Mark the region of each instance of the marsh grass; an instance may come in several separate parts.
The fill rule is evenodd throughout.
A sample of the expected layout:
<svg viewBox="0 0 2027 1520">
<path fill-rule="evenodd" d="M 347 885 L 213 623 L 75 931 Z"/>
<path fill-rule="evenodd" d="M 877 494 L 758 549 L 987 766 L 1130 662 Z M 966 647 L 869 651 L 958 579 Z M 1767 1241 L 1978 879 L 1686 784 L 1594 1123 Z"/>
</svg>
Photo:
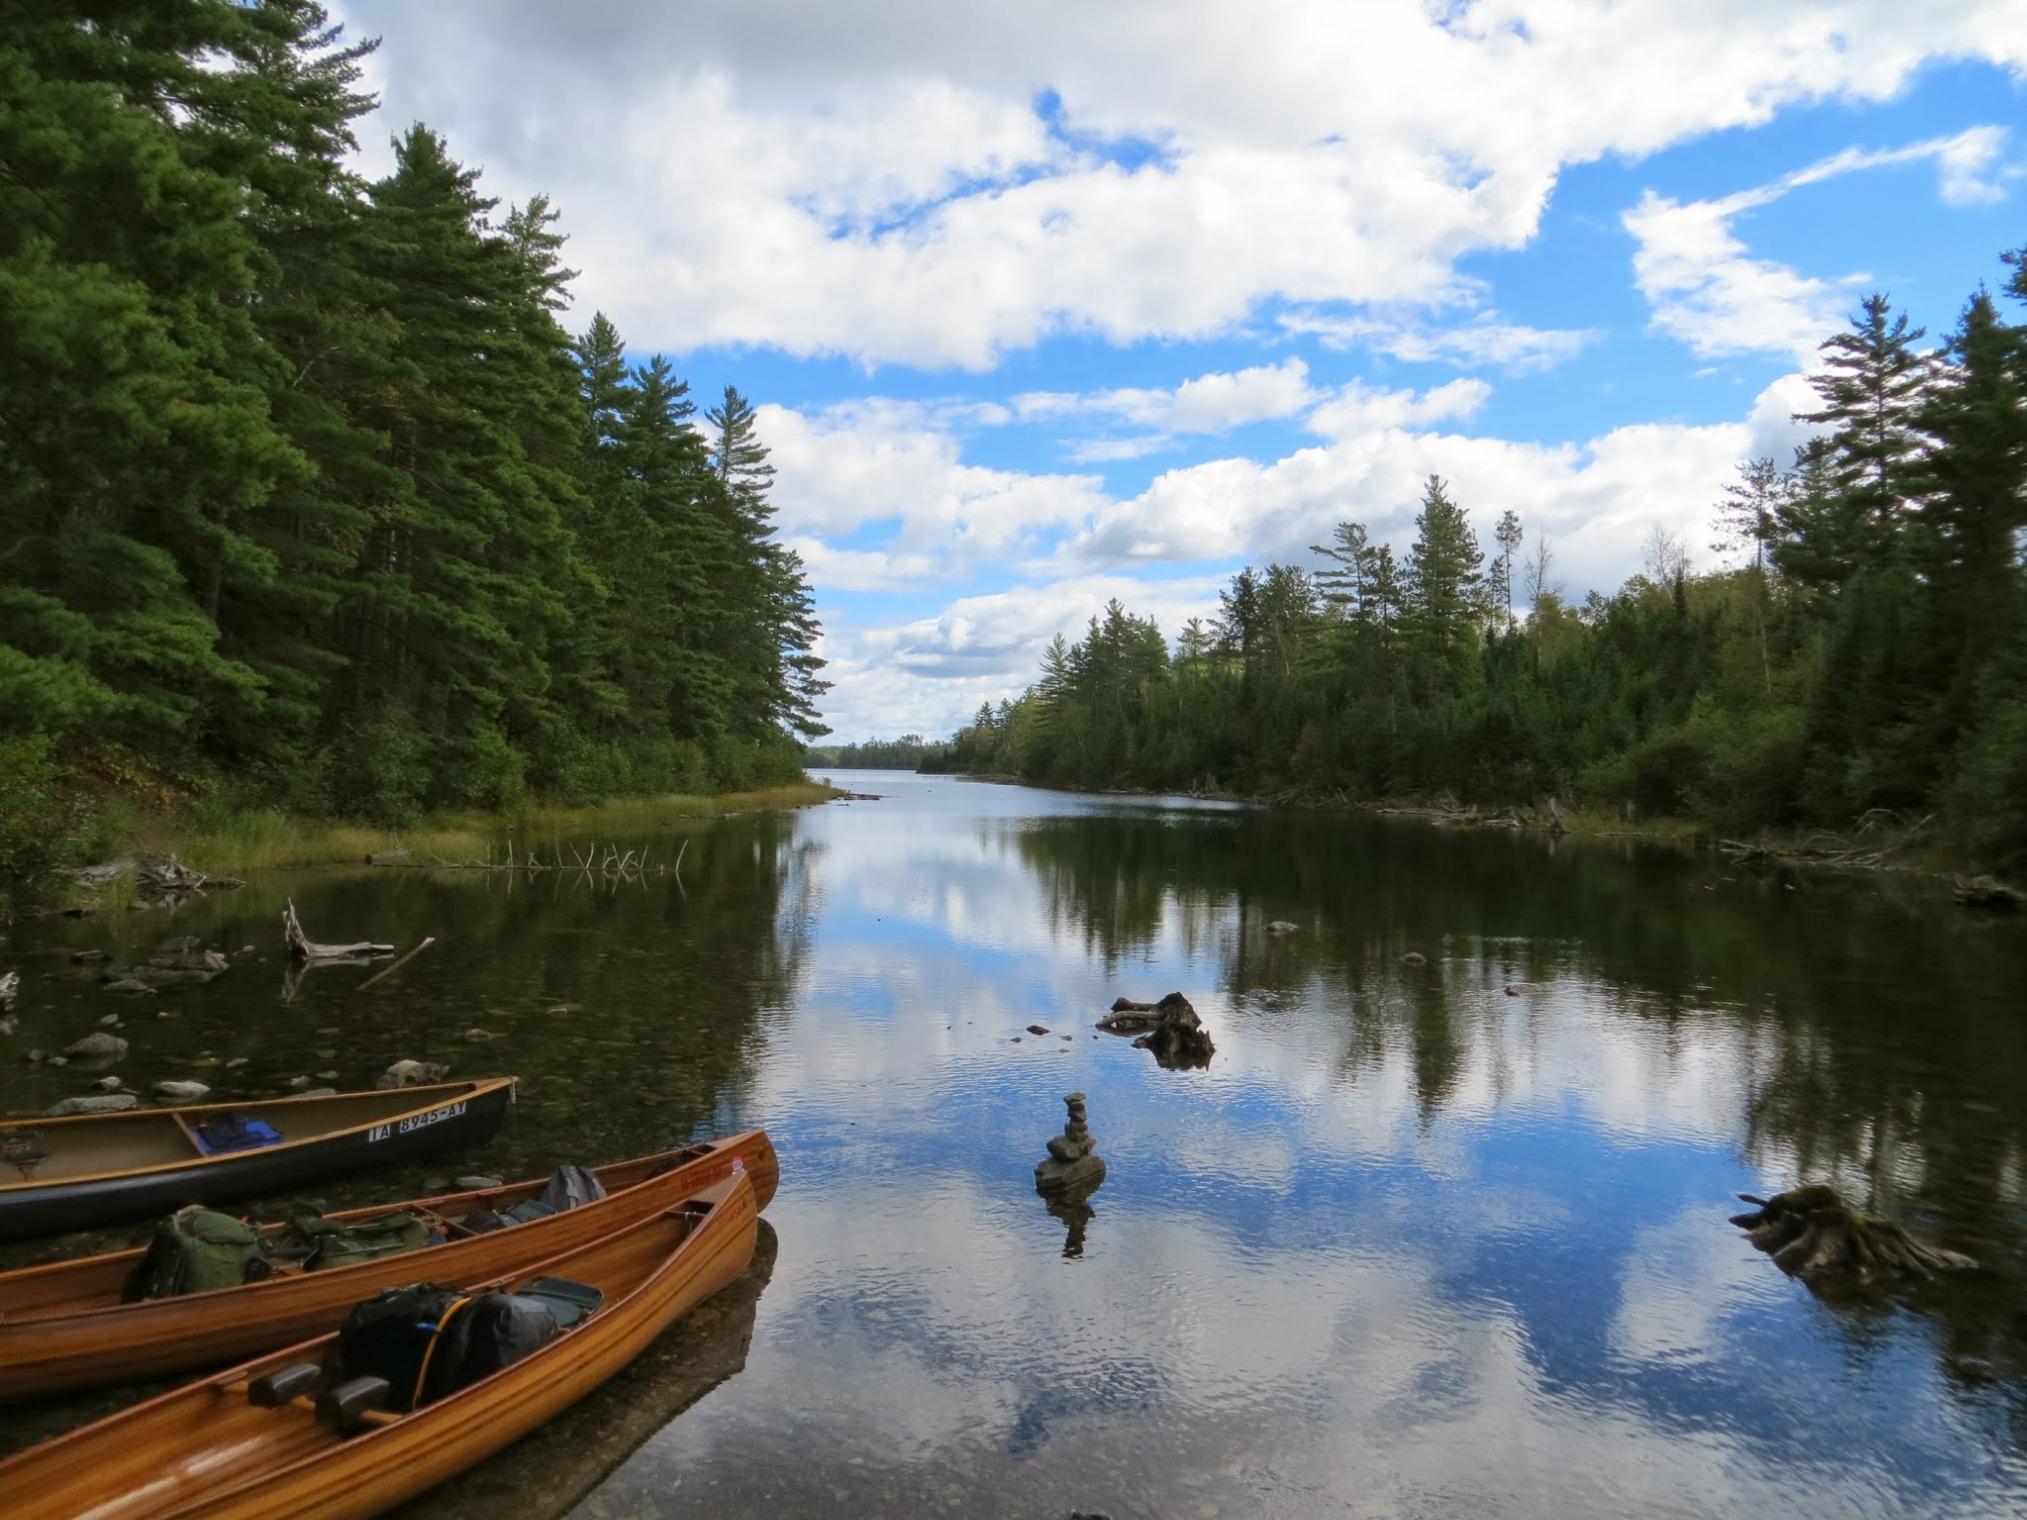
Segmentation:
<svg viewBox="0 0 2027 1520">
<path fill-rule="evenodd" d="M 412 827 L 395 829 L 297 818 L 273 809 L 236 807 L 206 800 L 180 812 L 152 812 L 124 803 L 101 813 L 94 825 L 86 857 L 96 861 L 122 855 L 175 855 L 187 865 L 214 874 L 244 876 L 281 868 L 363 862 L 369 854 L 404 849 L 415 859 L 461 860 L 503 853 L 508 839 L 532 841 L 546 855 L 554 839 L 635 837 L 675 823 L 753 810 L 796 808 L 820 803 L 842 794 L 835 788 L 812 781 L 713 796 L 681 794 L 619 800 L 587 807 L 527 807 L 509 814 L 451 813 L 431 817 Z"/>
</svg>

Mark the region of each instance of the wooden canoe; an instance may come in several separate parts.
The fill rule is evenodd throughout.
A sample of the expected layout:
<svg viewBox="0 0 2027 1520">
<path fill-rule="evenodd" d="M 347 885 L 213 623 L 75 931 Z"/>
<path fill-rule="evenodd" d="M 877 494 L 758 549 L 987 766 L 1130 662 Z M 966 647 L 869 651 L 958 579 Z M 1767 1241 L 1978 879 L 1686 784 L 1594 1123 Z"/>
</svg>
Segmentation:
<svg viewBox="0 0 2027 1520">
<path fill-rule="evenodd" d="M 249 1397 L 252 1381 L 302 1363 L 327 1363 L 335 1348 L 335 1334 L 302 1343 L 175 1390 L 0 1462 L 0 1488 L 12 1520 L 188 1520 L 364 1520 L 434 1486 L 536 1428 L 624 1367 L 680 1316 L 738 1278 L 753 1253 L 757 1223 L 753 1189 L 742 1173 L 681 1206 L 492 1284 L 464 1284 L 513 1288 L 540 1276 L 567 1277 L 600 1289 L 604 1302 L 586 1320 L 520 1361 L 410 1414 L 375 1413 L 358 1433 L 345 1435 L 318 1417 L 312 1394 L 264 1408 Z"/>
<path fill-rule="evenodd" d="M 513 1094 L 515 1078 L 498 1077 L 402 1089 L 0 1122 L 0 1175 L 11 1169 L 19 1179 L 0 1182 L 0 1240 L 24 1239 L 168 1213 L 183 1204 L 245 1198 L 291 1188 L 363 1168 L 399 1163 L 489 1140 L 497 1129 Z M 280 1134 L 279 1142 L 243 1149 L 212 1151 L 200 1135 L 215 1122 L 232 1118 L 262 1121 Z"/>
<path fill-rule="evenodd" d="M 607 1197 L 540 1219 L 477 1235 L 455 1221 L 482 1208 L 498 1211 L 541 1192 L 546 1179 L 333 1214 L 338 1221 L 359 1221 L 402 1208 L 431 1215 L 451 1238 L 439 1246 L 323 1271 L 286 1271 L 253 1284 L 126 1304 L 120 1291 L 144 1251 L 119 1251 L 0 1274 L 0 1400 L 7 1401 L 221 1365 L 334 1329 L 350 1307 L 382 1289 L 424 1279 L 451 1282 L 494 1278 L 671 1208 L 742 1167 L 753 1185 L 759 1209 L 772 1200 L 779 1174 L 775 1153 L 764 1131 L 754 1130 L 720 1141 L 655 1154 L 595 1169 Z"/>
</svg>

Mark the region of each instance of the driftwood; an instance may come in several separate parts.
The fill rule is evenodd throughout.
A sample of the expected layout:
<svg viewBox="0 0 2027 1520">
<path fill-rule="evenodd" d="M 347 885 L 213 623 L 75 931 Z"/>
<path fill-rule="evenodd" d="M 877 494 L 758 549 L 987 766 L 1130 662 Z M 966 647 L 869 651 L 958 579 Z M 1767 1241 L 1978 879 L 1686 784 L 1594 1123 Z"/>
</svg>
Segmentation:
<svg viewBox="0 0 2027 1520">
<path fill-rule="evenodd" d="M 1864 814 L 1848 835 L 1819 829 L 1790 844 L 1775 845 L 1763 838 L 1756 841 L 1720 840 L 1721 851 L 1745 866 L 1810 866 L 1831 869 L 1862 870 L 1885 868 L 1896 856 L 1926 835 L 1934 814 L 1910 820 L 1888 809 L 1874 809 Z"/>
<path fill-rule="evenodd" d="M 371 942 L 358 942 L 347 944 L 325 944 L 310 941 L 302 929 L 291 899 L 286 905 L 283 917 L 285 941 L 291 957 L 297 961 L 309 962 L 367 958 L 394 954 L 393 944 Z"/>
<path fill-rule="evenodd" d="M 1754 1247 L 1771 1255 L 1777 1267 L 1814 1287 L 1867 1288 L 1929 1278 L 1939 1272 L 1975 1269 L 1978 1263 L 1966 1255 L 1918 1242 L 1897 1224 L 1867 1217 L 1846 1206 L 1832 1186 L 1814 1183 L 1764 1199 L 1740 1192 L 1738 1198 L 1756 1206 L 1754 1211 L 1733 1216 L 1730 1222 L 1746 1231 Z"/>
<path fill-rule="evenodd" d="M 434 936 L 426 936 L 423 940 L 392 963 L 365 981 L 355 990 L 364 991 L 398 971 L 411 960 L 435 943 Z"/>
</svg>

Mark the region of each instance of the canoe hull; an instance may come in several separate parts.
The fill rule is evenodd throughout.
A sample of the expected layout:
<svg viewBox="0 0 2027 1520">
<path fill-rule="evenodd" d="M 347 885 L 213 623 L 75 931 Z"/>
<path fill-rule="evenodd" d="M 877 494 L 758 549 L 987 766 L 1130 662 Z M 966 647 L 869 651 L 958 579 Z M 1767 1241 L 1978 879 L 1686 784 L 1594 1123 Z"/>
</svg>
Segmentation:
<svg viewBox="0 0 2027 1520">
<path fill-rule="evenodd" d="M 351 1306 L 386 1288 L 426 1279 L 448 1282 L 480 1280 L 520 1271 L 530 1264 L 652 1217 L 730 1176 L 736 1163 L 750 1179 L 759 1206 L 772 1197 L 779 1170 L 765 1131 L 750 1131 L 702 1149 L 706 1154 L 672 1164 L 657 1176 L 636 1162 L 600 1169 L 600 1176 L 625 1185 L 596 1202 L 511 1228 L 354 1266 L 277 1277 L 243 1287 L 135 1303 L 113 1303 L 75 1313 L 35 1312 L 35 1298 L 58 1302 L 68 1279 L 102 1298 L 141 1253 L 129 1251 L 0 1277 L 0 1401 L 11 1401 L 224 1364 L 335 1329 Z M 540 1188 L 532 1182 L 486 1193 L 422 1200 L 410 1204 L 448 1213 L 504 1203 Z"/>
<path fill-rule="evenodd" d="M 513 1095 L 511 1083 L 478 1086 L 470 1095 L 429 1108 L 410 1121 L 347 1130 L 297 1143 L 236 1152 L 226 1157 L 192 1158 L 190 1163 L 0 1190 L 0 1240 L 21 1240 L 163 1215 L 186 1204 L 236 1200 L 297 1188 L 356 1171 L 412 1161 L 485 1143 L 497 1132 Z"/>
<path fill-rule="evenodd" d="M 246 1381 L 272 1369 L 327 1356 L 331 1337 L 306 1342 L 171 1392 L 0 1463 L 0 1491 L 8 1495 L 10 1520 L 72 1520 L 84 1512 L 103 1520 L 366 1520 L 442 1482 L 532 1431 L 619 1371 L 683 1314 L 736 1280 L 752 1258 L 758 1223 L 752 1186 L 741 1174 L 684 1207 L 709 1211 L 688 1227 L 661 1216 L 572 1253 L 550 1258 L 530 1271 L 608 1284 L 606 1306 L 560 1340 L 425 1409 L 348 1437 L 337 1437 L 304 1407 L 257 1408 L 246 1398 Z"/>
</svg>

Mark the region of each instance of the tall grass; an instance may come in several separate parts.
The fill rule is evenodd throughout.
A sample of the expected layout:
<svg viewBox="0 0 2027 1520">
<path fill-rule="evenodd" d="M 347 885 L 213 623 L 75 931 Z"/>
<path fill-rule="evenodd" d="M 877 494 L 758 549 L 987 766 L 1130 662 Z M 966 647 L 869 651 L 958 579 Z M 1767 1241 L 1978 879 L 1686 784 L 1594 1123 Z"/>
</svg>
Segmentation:
<svg viewBox="0 0 2027 1520">
<path fill-rule="evenodd" d="M 552 838 L 636 836 L 673 823 L 750 810 L 810 806 L 842 794 L 835 788 L 809 781 L 716 796 L 679 794 L 618 800 L 586 807 L 531 806 L 507 814 L 449 813 L 432 816 L 415 827 L 396 829 L 302 819 L 273 809 L 237 807 L 208 800 L 176 813 L 150 812 L 121 801 L 101 812 L 90 834 L 88 859 L 100 860 L 122 855 L 175 855 L 184 863 L 213 874 L 246 875 L 280 868 L 362 862 L 370 854 L 405 849 L 414 857 L 462 860 L 499 850 L 508 838 L 532 840 L 546 852 Z"/>
</svg>

